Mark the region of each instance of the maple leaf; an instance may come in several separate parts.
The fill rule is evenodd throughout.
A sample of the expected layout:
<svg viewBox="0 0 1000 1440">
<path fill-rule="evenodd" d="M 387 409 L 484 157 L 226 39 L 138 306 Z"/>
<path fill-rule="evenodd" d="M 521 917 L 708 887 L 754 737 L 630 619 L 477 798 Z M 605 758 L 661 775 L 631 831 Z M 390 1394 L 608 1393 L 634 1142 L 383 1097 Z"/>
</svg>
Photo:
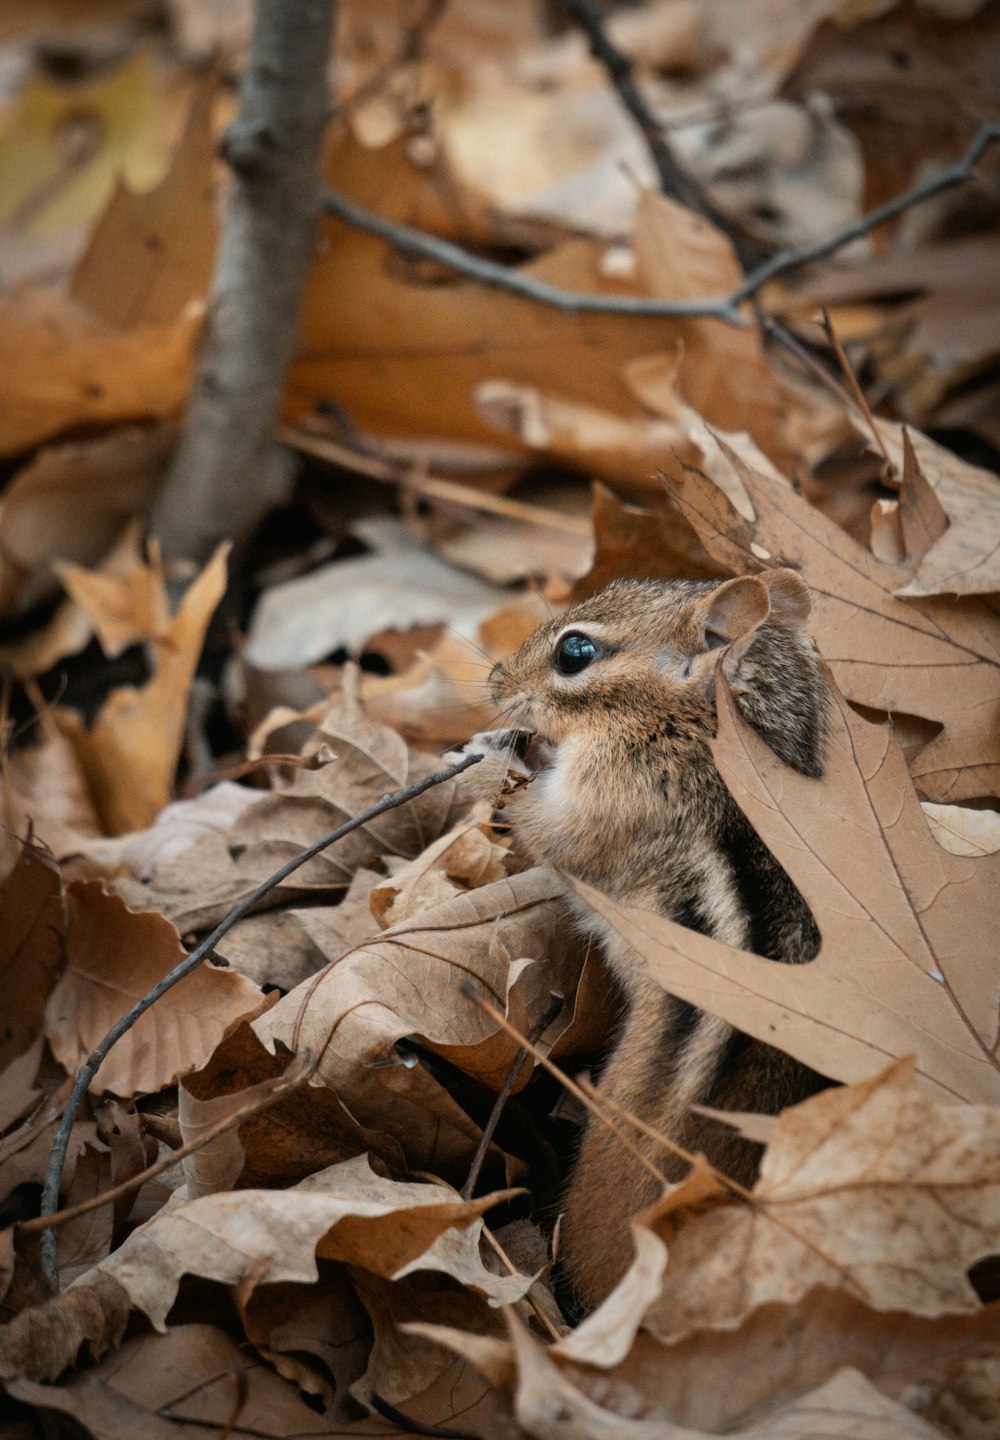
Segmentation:
<svg viewBox="0 0 1000 1440">
<path fill-rule="evenodd" d="M 705 474 L 689 466 L 669 466 L 678 505 L 712 557 L 736 573 L 756 573 L 765 566 L 786 565 L 800 571 L 809 583 L 815 601 L 811 629 L 849 700 L 877 709 L 918 715 L 945 727 L 917 756 L 910 769 L 926 799 L 956 801 L 1000 792 L 1000 621 L 987 605 L 974 599 L 896 598 L 901 575 L 899 567 L 880 561 L 789 487 L 776 483 L 740 453 L 753 454 L 744 438 L 716 436 L 721 450 L 747 491 L 755 516 L 747 520 Z"/>
<path fill-rule="evenodd" d="M 647 971 L 671 993 L 780 1048 L 832 1078 L 847 1081 L 865 1078 L 892 1059 L 913 1053 L 923 1084 L 939 1098 L 1000 1101 L 996 1022 L 1000 985 L 994 941 L 1000 919 L 1000 855 L 958 856 L 943 850 L 933 839 L 889 726 L 874 725 L 854 713 L 834 686 L 825 778 L 812 780 L 785 766 L 739 716 L 728 690 L 719 684 L 719 736 L 712 746 L 718 768 L 741 808 L 807 900 L 823 938 L 818 957 L 806 965 L 787 966 L 738 950 L 649 912 L 627 908 L 577 882 L 577 889 L 638 952 Z"/>
</svg>

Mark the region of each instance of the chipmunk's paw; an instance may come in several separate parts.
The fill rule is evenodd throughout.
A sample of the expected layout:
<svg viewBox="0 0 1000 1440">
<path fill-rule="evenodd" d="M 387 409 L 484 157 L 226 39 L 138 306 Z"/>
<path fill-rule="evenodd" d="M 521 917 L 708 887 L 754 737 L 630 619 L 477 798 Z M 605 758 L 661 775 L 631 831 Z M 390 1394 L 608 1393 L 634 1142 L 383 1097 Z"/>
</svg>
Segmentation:
<svg viewBox="0 0 1000 1440">
<path fill-rule="evenodd" d="M 483 763 L 466 773 L 469 781 L 478 790 L 489 790 L 494 795 L 508 795 L 521 788 L 534 777 L 535 772 L 525 758 L 532 736 L 531 732 L 507 729 L 476 733 L 461 746 L 448 752 L 443 759 L 452 764 L 471 754 L 484 756 Z"/>
</svg>

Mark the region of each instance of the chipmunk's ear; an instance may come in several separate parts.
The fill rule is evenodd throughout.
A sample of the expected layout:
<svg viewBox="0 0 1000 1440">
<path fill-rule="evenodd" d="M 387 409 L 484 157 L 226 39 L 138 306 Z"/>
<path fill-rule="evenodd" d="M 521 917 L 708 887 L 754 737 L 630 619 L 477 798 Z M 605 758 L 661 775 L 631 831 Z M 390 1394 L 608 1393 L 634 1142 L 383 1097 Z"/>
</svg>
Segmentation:
<svg viewBox="0 0 1000 1440">
<path fill-rule="evenodd" d="M 769 615 L 772 603 L 768 588 L 760 577 L 747 576 L 733 579 L 722 584 L 697 605 L 697 621 L 702 629 L 704 649 L 720 649 L 750 635 Z"/>
<path fill-rule="evenodd" d="M 763 571 L 759 578 L 767 589 L 770 601 L 772 623 L 789 628 L 802 628 L 810 615 L 812 607 L 811 596 L 807 584 L 796 571 L 786 568 Z"/>
</svg>

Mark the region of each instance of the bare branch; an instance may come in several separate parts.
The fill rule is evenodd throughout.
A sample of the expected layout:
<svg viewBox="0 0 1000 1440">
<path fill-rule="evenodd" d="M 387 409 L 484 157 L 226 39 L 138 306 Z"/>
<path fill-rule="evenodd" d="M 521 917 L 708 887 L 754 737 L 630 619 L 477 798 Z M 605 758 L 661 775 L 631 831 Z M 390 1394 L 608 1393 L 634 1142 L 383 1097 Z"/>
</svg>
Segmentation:
<svg viewBox="0 0 1000 1440">
<path fill-rule="evenodd" d="M 56 1212 L 62 1172 L 71 1132 L 84 1096 L 110 1050 L 152 1005 L 210 956 L 223 936 L 266 895 L 296 870 L 327 847 L 378 816 L 405 803 L 437 785 L 460 774 L 484 757 L 480 755 L 467 755 L 454 765 L 435 772 L 409 786 L 386 795 L 359 815 L 339 826 L 294 856 L 239 902 L 208 937 L 203 941 L 130 1009 L 105 1035 L 79 1071 L 54 1140 L 46 1173 L 41 1206 L 41 1217 L 49 1217 Z M 55 1232 L 47 1227 L 42 1236 L 42 1263 L 46 1275 L 53 1287 L 57 1284 Z"/>
<path fill-rule="evenodd" d="M 783 252 L 758 265 L 728 296 L 701 299 L 671 300 L 633 296 L 611 296 L 564 290 L 476 255 L 451 242 L 399 222 L 388 220 L 331 189 L 324 191 L 324 209 L 356 228 L 391 244 L 400 254 L 432 259 L 465 276 L 567 313 L 600 313 L 651 317 L 714 318 L 740 327 L 746 324 L 738 306 L 754 297 L 766 284 L 779 276 L 825 258 L 921 202 L 972 177 L 976 164 L 990 145 L 1000 141 L 1000 124 L 991 121 L 982 127 L 962 158 L 932 177 L 864 215 L 824 241 L 798 250 Z"/>
<path fill-rule="evenodd" d="M 714 317 L 739 327 L 746 323 L 728 298 L 697 300 L 661 300 L 635 296 L 621 296 L 569 291 L 478 256 L 451 242 L 399 222 L 390 221 L 356 203 L 338 191 L 328 189 L 323 193 L 326 212 L 345 221 L 354 228 L 374 235 L 390 244 L 402 254 L 434 260 L 461 274 L 487 285 L 498 287 L 569 314 L 591 313 L 634 316 Z"/>
<path fill-rule="evenodd" d="M 605 27 L 605 17 L 587 0 L 562 0 L 563 7 L 587 35 L 592 54 L 604 67 L 624 106 L 640 130 L 658 175 L 661 191 L 708 219 L 731 240 L 745 272 L 749 268 L 753 257 L 745 237 L 737 224 L 714 204 L 698 181 L 677 161 L 660 123 L 650 110 L 634 78 L 632 61 L 610 40 Z"/>
</svg>

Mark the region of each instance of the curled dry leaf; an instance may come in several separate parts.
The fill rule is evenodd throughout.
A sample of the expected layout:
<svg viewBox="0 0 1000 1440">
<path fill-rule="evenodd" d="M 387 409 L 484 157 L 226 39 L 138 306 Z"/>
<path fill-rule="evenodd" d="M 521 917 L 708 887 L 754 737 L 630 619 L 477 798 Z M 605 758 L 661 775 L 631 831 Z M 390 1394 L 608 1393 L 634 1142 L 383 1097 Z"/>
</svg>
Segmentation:
<svg viewBox="0 0 1000 1440">
<path fill-rule="evenodd" d="M 662 1293 L 642 1323 L 663 1341 L 673 1340 L 700 1327 L 735 1327 L 759 1306 L 775 1302 L 794 1303 L 816 1286 L 841 1289 L 872 1308 L 928 1316 L 977 1313 L 980 1303 L 966 1271 L 997 1248 L 1000 1199 L 1000 1108 L 940 1105 L 919 1092 L 909 1062 L 900 1062 L 872 1080 L 823 1093 L 779 1115 L 754 1191 L 754 1205 L 723 1206 L 679 1225 L 669 1211 L 658 1228 L 669 1247 L 670 1261 Z"/>
<path fill-rule="evenodd" d="M 402 1037 L 413 1036 L 482 1083 L 498 1090 L 508 1074 L 517 1047 L 461 990 L 468 978 L 477 981 L 494 1004 L 505 1007 L 515 994 L 526 1024 L 531 1025 L 546 1011 L 552 989 L 569 998 L 575 993 L 581 957 L 565 923 L 562 885 L 550 871 L 534 869 L 459 896 L 335 957 L 323 972 L 304 982 L 254 1023 L 254 1029 L 269 1045 L 276 1040 L 317 1055 L 319 1074 L 361 1121 L 399 1138 L 412 1167 L 445 1173 L 466 1163 L 479 1134 L 476 1127 L 425 1067 L 398 1064 L 394 1046 Z M 556 1021 L 548 1035 L 549 1042 L 566 1024 Z"/>
<path fill-rule="evenodd" d="M 978 600 L 896 599 L 899 567 L 878 560 L 789 487 L 771 481 L 746 445 L 733 436 L 718 440 L 721 452 L 748 492 L 754 514 L 747 520 L 703 472 L 668 464 L 678 506 L 712 556 L 735 573 L 755 573 L 765 566 L 786 565 L 799 570 L 809 583 L 815 605 L 809 626 L 849 700 L 883 711 L 899 711 L 941 723 L 945 729 L 918 754 L 910 771 L 926 799 L 954 802 L 1000 792 L 1000 621 Z"/>
<path fill-rule="evenodd" d="M 107 894 L 100 882 L 75 882 L 68 892 L 67 970 L 45 1005 L 45 1032 L 57 1059 L 73 1074 L 115 1023 L 185 956 L 175 927 L 158 914 L 131 912 L 120 897 Z M 205 964 L 163 995 L 116 1044 L 90 1087 L 98 1093 L 110 1091 L 120 1096 L 153 1093 L 168 1085 L 210 1053 L 229 1023 L 260 1008 L 262 998 L 256 986 L 234 973 Z"/>
<path fill-rule="evenodd" d="M 185 594 L 171 623 L 152 643 L 155 671 L 142 689 L 129 686 L 112 690 L 92 726 L 87 729 L 74 711 L 55 711 L 60 725 L 73 744 L 88 779 L 95 803 L 108 833 L 119 834 L 151 825 L 169 800 L 183 738 L 189 691 L 211 617 L 225 589 L 227 545 L 221 545 Z"/>
<path fill-rule="evenodd" d="M 45 447 L 30 463 L 17 472 L 0 500 L 0 606 L 4 614 L 21 613 L 58 589 L 50 567 L 54 559 L 96 568 L 116 543 L 126 521 L 143 514 L 165 466 L 173 443 L 173 430 L 167 425 L 144 428 L 121 428 L 100 439 Z"/>
<path fill-rule="evenodd" d="M 393 926 L 462 893 L 503 879 L 507 872 L 509 848 L 492 837 L 488 819 L 491 807 L 481 803 L 473 815 L 426 848 L 417 858 L 393 872 L 390 880 L 379 883 L 370 892 L 371 913 L 383 929 Z"/>
<path fill-rule="evenodd" d="M 147 559 L 142 555 L 140 526 L 131 523 L 116 550 L 113 564 L 96 571 L 68 562 L 56 561 L 53 566 L 69 596 L 85 614 L 108 658 L 115 659 L 130 645 L 151 641 L 162 641 L 169 629 L 170 617 L 162 561 L 157 544 L 151 541 Z"/>
<path fill-rule="evenodd" d="M 387 1135 L 359 1124 L 331 1089 L 318 1084 L 299 1088 L 241 1122 L 232 1142 L 225 1136 L 213 1163 L 215 1174 L 206 1188 L 214 1188 L 224 1169 L 242 1186 L 275 1188 L 297 1182 L 316 1171 L 367 1152 L 397 1174 L 406 1171 L 406 1161 L 399 1143 Z M 181 1133 L 188 1140 L 193 1127 L 211 1122 L 211 1112 L 222 1113 L 244 1106 L 253 1093 L 286 1080 L 287 1072 L 304 1057 L 291 1060 L 284 1046 L 278 1044 L 273 1054 L 267 1050 L 247 1023 L 241 1023 L 229 1032 L 200 1069 L 186 1076 L 180 1089 L 179 1118 Z M 234 1169 L 238 1151 L 239 1169 Z"/>
<path fill-rule="evenodd" d="M 3 1326 L 0 1332 L 0 1378 L 8 1382 L 24 1376 L 26 1382 L 54 1379 L 77 1361 L 78 1354 L 85 1343 L 95 1360 L 119 1345 L 126 1329 L 130 1307 L 127 1294 L 114 1278 L 102 1277 L 84 1287 L 65 1292 L 39 1305 L 27 1308 Z"/>
<path fill-rule="evenodd" d="M 915 1054 L 916 1073 L 928 1092 L 941 1099 L 1000 1102 L 1000 1070 L 994 1048 L 1000 981 L 994 950 L 1000 907 L 1000 856 L 954 856 L 935 844 L 888 726 L 875 726 L 857 716 L 838 693 L 833 693 L 825 778 L 809 779 L 786 767 L 740 718 L 726 686 L 719 682 L 719 736 L 712 746 L 718 767 L 739 805 L 798 887 L 813 912 L 823 940 L 818 958 L 806 965 L 790 966 L 753 956 L 657 916 L 620 905 L 580 885 L 578 889 L 638 951 L 649 973 L 676 995 L 785 1050 L 824 1074 L 845 1082 L 869 1076 L 892 1058 Z"/>
<path fill-rule="evenodd" d="M 906 597 L 988 594 L 1000 590 L 1000 547 L 996 539 L 1000 522 L 1000 479 L 990 471 L 970 464 L 918 431 L 878 421 L 878 430 L 903 479 L 902 507 L 908 481 L 914 497 L 904 514 L 904 525 L 924 536 L 909 577 L 896 593 Z M 927 528 L 926 515 L 930 514 L 932 528 Z"/>
<path fill-rule="evenodd" d="M 366 1370 L 353 1387 L 354 1396 L 368 1404 L 373 1390 L 390 1404 L 401 1405 L 439 1379 L 453 1363 L 453 1356 L 436 1342 L 421 1335 L 421 1322 L 430 1321 L 477 1334 L 504 1334 L 503 1320 L 473 1290 L 431 1289 L 425 1276 L 391 1282 L 355 1269 L 351 1274 L 356 1291 L 369 1317 L 374 1336 Z"/>
<path fill-rule="evenodd" d="M 169 1207 L 127 1238 L 123 1245 L 82 1280 L 83 1285 L 108 1278 L 117 1280 L 157 1329 L 163 1331 L 182 1276 L 188 1273 L 229 1285 L 242 1285 L 247 1296 L 262 1282 L 311 1284 L 317 1277 L 317 1259 L 342 1261 L 388 1278 L 426 1269 L 448 1274 L 498 1302 L 509 1303 L 524 1293 L 531 1279 L 521 1276 L 499 1277 L 486 1270 L 477 1254 L 483 1212 L 511 1196 L 506 1191 L 466 1202 L 433 1185 L 398 1183 L 373 1173 L 364 1155 L 313 1174 L 293 1188 L 282 1191 L 244 1190 L 206 1196 Z"/>
</svg>

